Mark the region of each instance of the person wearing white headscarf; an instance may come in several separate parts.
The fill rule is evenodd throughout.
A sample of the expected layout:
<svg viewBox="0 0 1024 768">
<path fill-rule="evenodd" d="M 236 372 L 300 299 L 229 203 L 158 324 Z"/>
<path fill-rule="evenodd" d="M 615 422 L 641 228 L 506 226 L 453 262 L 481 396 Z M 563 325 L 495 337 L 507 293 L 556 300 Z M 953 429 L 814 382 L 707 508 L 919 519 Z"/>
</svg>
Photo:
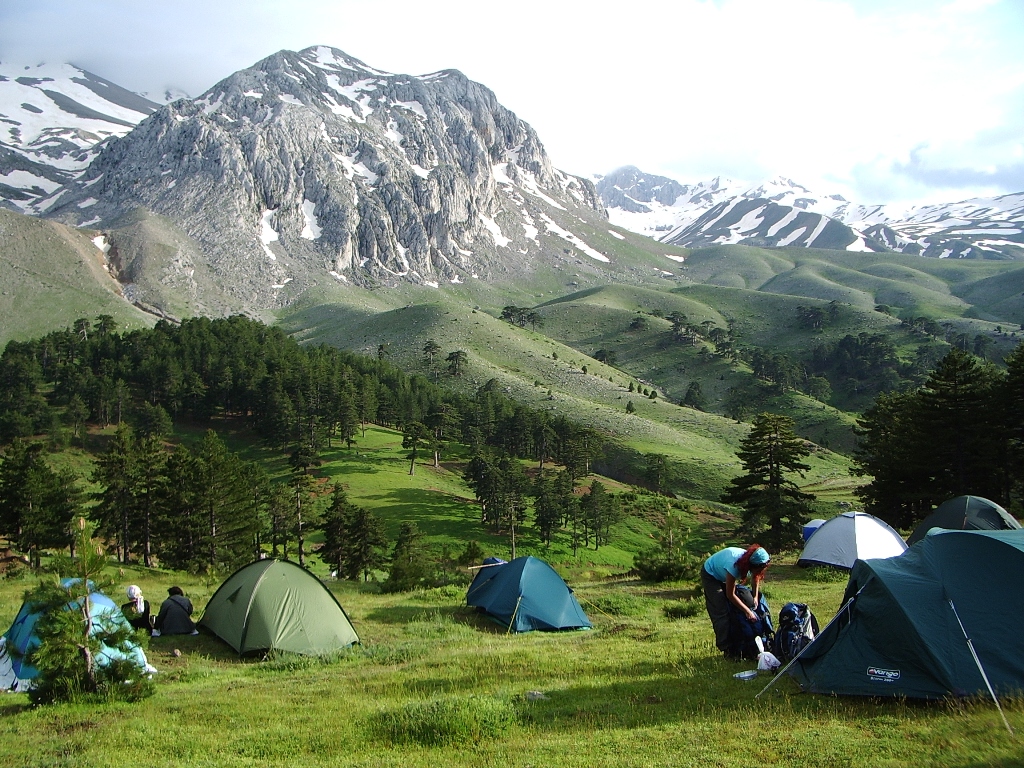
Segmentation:
<svg viewBox="0 0 1024 768">
<path fill-rule="evenodd" d="M 142 629 L 151 634 L 152 630 L 152 621 L 149 601 L 144 598 L 141 588 L 136 585 L 131 585 L 127 590 L 128 602 L 121 606 L 123 613 L 133 627 L 137 629 Z"/>
</svg>

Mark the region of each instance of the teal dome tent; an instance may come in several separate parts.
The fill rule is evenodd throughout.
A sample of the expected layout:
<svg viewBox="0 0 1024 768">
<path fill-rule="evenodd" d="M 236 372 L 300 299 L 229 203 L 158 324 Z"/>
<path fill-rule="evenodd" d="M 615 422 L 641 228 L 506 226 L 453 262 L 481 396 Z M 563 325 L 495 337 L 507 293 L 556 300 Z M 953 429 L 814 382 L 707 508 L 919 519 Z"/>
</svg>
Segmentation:
<svg viewBox="0 0 1024 768">
<path fill-rule="evenodd" d="M 946 531 L 927 536 L 897 558 L 860 560 L 854 564 L 840 611 L 788 670 L 805 690 L 820 693 L 933 699 L 987 694 L 986 675 L 996 696 L 1024 692 L 1024 659 L 1019 623 L 1007 614 L 1007 595 L 1024 567 L 1024 531 Z"/>
<path fill-rule="evenodd" d="M 1022 528 L 1017 520 L 998 504 L 982 497 L 965 495 L 953 498 L 942 503 L 918 525 L 907 540 L 908 545 L 912 545 L 924 538 L 931 529 L 936 528 L 955 530 L 1013 530 Z"/>
<path fill-rule="evenodd" d="M 466 604 L 476 607 L 498 623 L 517 633 L 538 630 L 552 631 L 574 629 L 589 629 L 593 627 L 571 590 L 549 564 L 535 557 L 520 557 L 509 562 L 486 565 L 479 570 L 467 593 Z"/>
</svg>

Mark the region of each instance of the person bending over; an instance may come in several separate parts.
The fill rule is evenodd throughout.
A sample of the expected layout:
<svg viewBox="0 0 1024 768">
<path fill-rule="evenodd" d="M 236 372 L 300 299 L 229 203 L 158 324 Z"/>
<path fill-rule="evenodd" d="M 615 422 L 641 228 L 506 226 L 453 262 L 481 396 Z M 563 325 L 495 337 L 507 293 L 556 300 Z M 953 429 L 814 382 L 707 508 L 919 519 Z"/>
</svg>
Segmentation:
<svg viewBox="0 0 1024 768">
<path fill-rule="evenodd" d="M 736 586 L 750 578 L 754 606 L 758 605 L 760 598 L 760 586 L 770 559 L 768 552 L 756 542 L 745 549 L 737 547 L 726 547 L 707 558 L 702 569 L 701 578 L 707 611 L 714 629 L 717 648 L 724 653 L 728 653 L 730 620 L 729 611 L 730 603 L 750 621 L 756 621 L 757 617 L 752 609 L 745 604 L 736 593 Z"/>
</svg>

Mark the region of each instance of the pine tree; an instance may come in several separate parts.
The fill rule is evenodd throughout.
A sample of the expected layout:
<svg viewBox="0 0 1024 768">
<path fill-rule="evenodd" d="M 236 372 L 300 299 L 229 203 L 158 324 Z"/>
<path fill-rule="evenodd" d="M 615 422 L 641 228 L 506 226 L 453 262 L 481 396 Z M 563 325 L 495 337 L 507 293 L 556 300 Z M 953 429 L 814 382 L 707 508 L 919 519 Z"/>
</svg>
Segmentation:
<svg viewBox="0 0 1024 768">
<path fill-rule="evenodd" d="M 102 487 L 96 496 L 97 502 L 92 515 L 98 526 L 98 533 L 114 540 L 122 563 L 129 563 L 135 540 L 133 533 L 136 527 L 138 472 L 138 444 L 130 425 L 122 424 L 118 428 L 106 453 L 97 459 L 93 480 Z"/>
<path fill-rule="evenodd" d="M 915 446 L 921 442 L 917 432 L 920 420 L 917 414 L 918 399 L 916 393 L 910 392 L 882 393 L 858 420 L 855 432 L 861 438 L 854 454 L 858 473 L 871 477 L 871 481 L 857 490 L 857 495 L 865 504 L 866 511 L 877 516 L 896 528 L 910 528 L 931 510 L 930 470 Z"/>
<path fill-rule="evenodd" d="M 95 613 L 91 593 L 109 590 L 113 583 L 103 574 L 108 562 L 102 551 L 91 539 L 91 528 L 81 519 L 75 533 L 75 557 L 56 556 L 52 567 L 64 581 L 43 583 L 26 597 L 41 614 L 34 628 L 40 645 L 28 654 L 27 661 L 39 672 L 29 696 L 34 704 L 114 699 L 134 701 L 154 693 L 154 687 L 145 670 L 134 659 L 130 646 L 135 634 L 128 622 L 105 619 Z M 100 659 L 105 649 L 116 649 L 125 658 L 100 665 Z"/>
<path fill-rule="evenodd" d="M 383 569 L 387 562 L 386 549 L 389 543 L 383 522 L 373 513 L 360 506 L 354 506 L 348 519 L 348 539 L 342 552 L 343 558 L 342 567 L 346 579 L 356 580 L 361 577 L 365 583 L 378 570 Z"/>
<path fill-rule="evenodd" d="M 553 481 L 545 477 L 542 470 L 534 484 L 534 525 L 541 540 L 544 544 L 549 546 L 560 521 L 562 512 L 562 506 L 559 502 Z"/>
<path fill-rule="evenodd" d="M 744 528 L 773 548 L 799 541 L 802 521 L 808 514 L 807 502 L 814 497 L 801 491 L 785 473 L 797 473 L 801 475 L 811 467 L 800 460 L 810 454 L 810 450 L 793 431 L 793 419 L 778 414 L 762 413 L 754 421 L 750 432 L 741 442 L 741 448 L 737 453 L 746 474 L 731 480 L 732 486 L 723 496 L 723 501 L 743 506 Z"/>
<path fill-rule="evenodd" d="M 403 522 L 390 559 L 389 574 L 381 589 L 386 592 L 408 591 L 423 585 L 429 575 L 429 564 L 421 533 L 414 522 Z"/>
<path fill-rule="evenodd" d="M 420 451 L 433 449 L 433 437 L 431 432 L 422 422 L 414 421 L 403 426 L 403 438 L 402 447 L 410 450 L 408 457 L 410 461 L 409 475 L 415 475 L 415 463 Z"/>
<path fill-rule="evenodd" d="M 330 566 L 334 572 L 340 576 L 344 574 L 344 557 L 345 549 L 351 537 L 349 529 L 353 507 L 341 483 L 335 483 L 333 487 L 331 501 L 321 518 L 320 525 L 324 537 L 324 541 L 320 549 L 320 554 L 323 561 Z"/>
<path fill-rule="evenodd" d="M 1001 454 L 1005 429 L 1001 401 L 995 397 L 1001 377 L 992 367 L 981 363 L 969 353 L 954 349 L 941 361 L 918 394 L 920 442 L 917 447 L 921 457 L 932 469 L 931 485 L 934 505 L 958 495 L 971 494 L 1005 501 Z"/>
</svg>

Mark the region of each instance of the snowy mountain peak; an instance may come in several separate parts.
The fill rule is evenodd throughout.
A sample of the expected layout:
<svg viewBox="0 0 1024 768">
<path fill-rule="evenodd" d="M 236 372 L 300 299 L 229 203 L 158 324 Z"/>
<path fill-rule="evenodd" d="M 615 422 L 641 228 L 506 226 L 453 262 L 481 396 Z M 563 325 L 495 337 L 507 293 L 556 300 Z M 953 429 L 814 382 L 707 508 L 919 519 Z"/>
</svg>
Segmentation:
<svg viewBox="0 0 1024 768">
<path fill-rule="evenodd" d="M 432 287 L 531 269 L 531 260 L 577 252 L 596 263 L 609 260 L 571 231 L 582 215 L 600 218 L 603 212 L 592 184 L 554 169 L 535 131 L 503 106 L 490 90 L 452 69 L 422 76 L 388 74 L 328 46 L 315 46 L 298 52 L 280 51 L 221 80 L 196 99 L 182 99 L 160 108 L 124 137 L 108 142 L 83 174 L 38 203 L 36 211 L 70 224 L 115 230 L 152 213 L 172 223 L 195 247 L 166 267 L 212 313 L 283 306 L 313 285 L 409 281 Z M 111 234 L 123 272 L 133 280 L 133 293 L 150 305 L 160 306 L 168 277 L 145 285 L 133 277 L 134 264 L 145 264 L 138 238 L 122 240 Z M 197 276 L 206 273 L 219 288 L 205 292 Z"/>
</svg>

